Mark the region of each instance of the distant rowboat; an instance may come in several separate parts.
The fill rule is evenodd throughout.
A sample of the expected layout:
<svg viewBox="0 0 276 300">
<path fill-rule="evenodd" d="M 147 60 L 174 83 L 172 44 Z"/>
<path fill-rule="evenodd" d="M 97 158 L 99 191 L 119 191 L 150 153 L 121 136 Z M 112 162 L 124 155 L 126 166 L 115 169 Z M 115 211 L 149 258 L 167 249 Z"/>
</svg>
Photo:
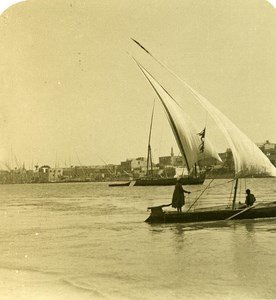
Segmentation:
<svg viewBox="0 0 276 300">
<path fill-rule="evenodd" d="M 129 182 L 117 183 L 115 183 L 109 184 L 109 187 L 113 187 L 124 186 L 129 186 L 131 182 L 130 180 Z"/>
<path fill-rule="evenodd" d="M 146 177 L 144 178 L 140 178 L 135 181 L 134 186 L 166 186 L 175 185 L 177 181 L 177 178 L 173 177 L 169 178 L 154 178 Z M 186 185 L 194 185 L 203 184 L 205 179 L 205 174 L 201 174 L 201 175 L 197 177 L 193 176 L 189 176 L 183 177 L 181 179 L 181 184 Z"/>
</svg>

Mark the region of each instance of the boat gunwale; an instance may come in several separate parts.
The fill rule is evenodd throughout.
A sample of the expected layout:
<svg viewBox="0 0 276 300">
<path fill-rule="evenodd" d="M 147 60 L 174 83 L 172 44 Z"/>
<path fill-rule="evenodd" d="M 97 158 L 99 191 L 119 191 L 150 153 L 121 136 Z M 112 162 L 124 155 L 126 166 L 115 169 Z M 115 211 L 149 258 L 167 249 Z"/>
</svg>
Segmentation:
<svg viewBox="0 0 276 300">
<path fill-rule="evenodd" d="M 144 222 L 151 223 L 188 223 L 216 221 L 227 221 L 228 218 L 240 212 L 240 214 L 230 220 L 252 219 L 259 218 L 271 218 L 276 217 L 276 201 L 272 202 L 264 203 L 260 203 L 259 207 L 252 207 L 252 209 L 249 209 L 243 213 L 244 208 L 233 209 L 231 208 L 227 209 L 205 210 L 197 210 L 185 212 L 167 211 L 160 210 L 150 214 L 150 216 Z M 267 216 L 263 215 L 263 214 L 268 212 Z"/>
</svg>

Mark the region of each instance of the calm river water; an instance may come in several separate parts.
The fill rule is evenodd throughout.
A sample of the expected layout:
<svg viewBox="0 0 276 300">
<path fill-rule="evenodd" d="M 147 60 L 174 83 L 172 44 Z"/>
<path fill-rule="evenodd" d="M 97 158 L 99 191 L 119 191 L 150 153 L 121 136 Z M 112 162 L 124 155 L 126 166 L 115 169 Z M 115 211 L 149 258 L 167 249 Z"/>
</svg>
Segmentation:
<svg viewBox="0 0 276 300">
<path fill-rule="evenodd" d="M 108 187 L 108 183 L 72 183 L 64 184 L 0 185 L 0 300 L 16 299 L 42 300 L 127 299 L 259 299 L 276 299 L 276 224 L 276 220 L 240 221 L 228 221 L 199 224 L 150 225 L 144 222 L 148 215 L 147 206 L 170 203 L 173 187 Z M 251 188 L 258 201 L 276 200 L 276 179 L 249 179 L 241 188 L 240 200 L 244 201 L 245 195 L 244 191 L 245 187 Z M 213 184 L 218 184 L 206 194 L 201 202 L 202 206 L 225 204 L 230 200 L 227 188 L 222 184 L 228 180 L 221 180 Z M 202 190 L 202 186 L 185 187 L 192 191 L 187 200 L 190 204 Z M 204 186 L 211 182 L 207 180 Z"/>
</svg>

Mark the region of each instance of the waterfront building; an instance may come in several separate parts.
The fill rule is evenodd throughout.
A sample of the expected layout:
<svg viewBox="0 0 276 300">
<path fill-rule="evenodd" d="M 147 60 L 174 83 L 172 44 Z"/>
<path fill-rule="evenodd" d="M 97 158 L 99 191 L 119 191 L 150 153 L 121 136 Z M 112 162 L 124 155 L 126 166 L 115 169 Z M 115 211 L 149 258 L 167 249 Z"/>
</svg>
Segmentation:
<svg viewBox="0 0 276 300">
<path fill-rule="evenodd" d="M 259 143 L 257 144 L 258 146 L 269 159 L 274 166 L 276 166 L 276 143 L 272 143 L 268 141 L 270 140 L 267 140 L 263 143 Z"/>
<path fill-rule="evenodd" d="M 48 179 L 49 182 L 59 182 L 63 180 L 63 168 L 49 168 L 48 173 L 49 178 Z"/>
<path fill-rule="evenodd" d="M 8 183 L 9 181 L 10 176 L 10 172 L 7 170 L 0 170 L 0 183 L 3 184 Z"/>
<path fill-rule="evenodd" d="M 121 162 L 120 167 L 119 169 L 118 167 L 118 171 L 128 173 L 126 174 L 130 174 L 134 177 L 132 178 L 136 178 L 147 175 L 146 174 L 147 168 L 147 159 L 144 157 L 137 157 L 139 158 L 132 159 L 128 159 L 125 161 Z"/>
<path fill-rule="evenodd" d="M 159 167 L 161 168 L 165 168 L 167 166 L 176 166 L 174 167 L 182 166 L 183 168 L 184 162 L 183 157 L 181 155 L 175 156 L 174 153 L 173 148 L 171 148 L 171 152 L 170 156 L 163 156 L 159 157 Z"/>
<path fill-rule="evenodd" d="M 50 166 L 46 165 L 41 166 L 38 170 L 38 175 L 37 179 L 39 183 L 45 183 L 49 182 L 49 174 Z"/>
<path fill-rule="evenodd" d="M 105 181 L 109 180 L 113 177 L 115 176 L 115 169 L 116 171 L 115 165 L 98 165 L 94 166 L 75 166 L 73 173 L 73 178 L 78 179 L 80 179 L 86 181 Z"/>
</svg>

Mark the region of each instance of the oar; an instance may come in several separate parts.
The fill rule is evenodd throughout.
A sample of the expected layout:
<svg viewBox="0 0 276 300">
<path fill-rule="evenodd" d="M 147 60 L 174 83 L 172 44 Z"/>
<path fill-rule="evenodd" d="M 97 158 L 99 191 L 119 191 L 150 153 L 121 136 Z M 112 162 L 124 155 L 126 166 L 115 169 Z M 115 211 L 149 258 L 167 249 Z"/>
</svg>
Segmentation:
<svg viewBox="0 0 276 300">
<path fill-rule="evenodd" d="M 230 220 L 239 215 L 253 208 L 262 203 L 263 202 L 259 202 L 259 203 L 253 205 L 245 208 L 245 209 L 233 215 L 226 219 L 224 220 Z"/>
</svg>

